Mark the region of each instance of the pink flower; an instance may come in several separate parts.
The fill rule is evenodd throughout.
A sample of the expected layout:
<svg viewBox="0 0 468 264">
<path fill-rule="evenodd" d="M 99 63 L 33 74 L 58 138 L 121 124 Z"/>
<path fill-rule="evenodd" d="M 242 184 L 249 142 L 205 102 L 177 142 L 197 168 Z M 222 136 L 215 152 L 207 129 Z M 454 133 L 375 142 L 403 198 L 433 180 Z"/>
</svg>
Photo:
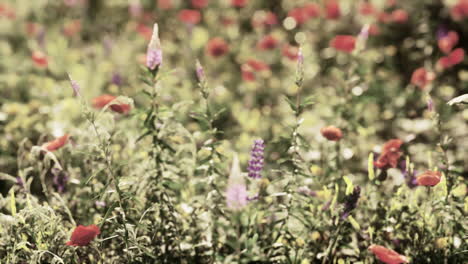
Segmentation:
<svg viewBox="0 0 468 264">
<path fill-rule="evenodd" d="M 371 3 L 367 2 L 362 2 L 360 6 L 359 12 L 363 15 L 373 15 L 375 13 L 375 9 L 373 5 Z"/>
<path fill-rule="evenodd" d="M 461 20 L 467 17 L 468 17 L 468 0 L 459 0 L 459 2 L 451 8 L 451 15 L 454 20 Z"/>
<path fill-rule="evenodd" d="M 205 8 L 208 4 L 209 0 L 191 0 L 191 3 L 194 8 L 200 8 L 198 9 Z"/>
<path fill-rule="evenodd" d="M 146 65 L 150 70 L 154 70 L 162 64 L 163 58 L 162 50 L 158 31 L 158 25 L 159 24 L 155 23 L 153 28 L 153 32 L 151 38 L 151 39 L 148 45 L 146 57 Z"/>
<path fill-rule="evenodd" d="M 299 48 L 295 46 L 292 46 L 288 44 L 287 44 L 283 46 L 282 51 L 282 55 L 293 61 L 296 61 L 298 58 Z"/>
<path fill-rule="evenodd" d="M 217 58 L 222 56 L 226 54 L 229 50 L 229 46 L 227 42 L 223 39 L 219 37 L 215 37 L 209 41 L 206 47 L 206 53 L 211 56 Z"/>
<path fill-rule="evenodd" d="M 391 17 L 392 21 L 396 23 L 403 24 L 407 22 L 409 17 L 407 12 L 405 10 L 401 9 L 396 9 L 398 10 L 394 10 L 391 14 Z"/>
<path fill-rule="evenodd" d="M 337 0 L 328 0 L 325 4 L 325 8 L 326 18 L 331 20 L 335 20 L 341 17 L 341 12 L 339 4 Z"/>
<path fill-rule="evenodd" d="M 252 26 L 256 28 L 260 27 L 271 26 L 278 24 L 278 19 L 276 15 L 272 12 L 268 11 L 270 12 L 259 11 L 261 12 L 256 12 L 252 18 Z"/>
<path fill-rule="evenodd" d="M 448 56 L 442 57 L 442 58 L 438 60 L 437 65 L 438 68 L 442 70 L 453 67 L 454 66 L 460 63 L 464 60 L 465 53 L 463 49 L 462 48 L 458 48 L 451 52 Z"/>
<path fill-rule="evenodd" d="M 416 86 L 420 89 L 422 90 L 423 89 L 431 82 L 435 79 L 435 74 L 431 72 L 426 71 L 426 69 L 422 67 L 417 69 L 413 72 L 411 79 L 411 83 Z"/>
<path fill-rule="evenodd" d="M 450 31 L 444 36 L 438 39 L 438 46 L 441 51 L 447 54 L 458 44 L 459 38 L 458 34 L 454 31 Z"/>
<path fill-rule="evenodd" d="M 158 8 L 164 10 L 171 9 L 173 5 L 172 0 L 157 0 L 157 4 Z"/>
<path fill-rule="evenodd" d="M 264 37 L 257 43 L 257 48 L 263 50 L 271 50 L 276 48 L 278 44 L 278 40 L 273 36 L 272 35 L 268 35 Z"/>
<path fill-rule="evenodd" d="M 235 7 L 241 8 L 246 6 L 248 2 L 248 0 L 231 0 L 231 5 Z"/>
</svg>

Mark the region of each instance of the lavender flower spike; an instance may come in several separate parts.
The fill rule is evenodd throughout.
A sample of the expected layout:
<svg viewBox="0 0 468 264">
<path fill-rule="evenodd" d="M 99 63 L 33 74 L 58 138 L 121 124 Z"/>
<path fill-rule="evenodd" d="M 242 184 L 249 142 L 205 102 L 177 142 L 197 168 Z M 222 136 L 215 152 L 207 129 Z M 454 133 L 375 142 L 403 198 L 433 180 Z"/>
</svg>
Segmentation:
<svg viewBox="0 0 468 264">
<path fill-rule="evenodd" d="M 248 201 L 247 190 L 241 171 L 237 155 L 235 155 L 233 161 L 230 175 L 228 180 L 228 184 L 226 192 L 226 199 L 227 207 L 231 210 L 238 211 L 247 205 Z"/>
<path fill-rule="evenodd" d="M 158 30 L 158 25 L 159 24 L 155 23 L 153 28 L 153 32 L 150 43 L 149 43 L 147 51 L 146 62 L 147 67 L 151 70 L 155 70 L 157 67 L 161 65 L 163 60 L 161 44 L 160 42 Z"/>
<path fill-rule="evenodd" d="M 198 80 L 200 83 L 204 83 L 205 81 L 205 73 L 203 68 L 200 62 L 198 61 L 200 60 L 196 60 L 196 73 Z"/>
<path fill-rule="evenodd" d="M 261 139 L 257 139 L 256 141 L 255 139 L 251 152 L 250 160 L 249 161 L 247 171 L 248 169 L 248 176 L 256 179 L 261 178 L 261 172 L 264 166 L 264 146 L 265 148 L 264 141 Z"/>
<path fill-rule="evenodd" d="M 80 87 L 78 83 L 71 78 L 70 74 L 68 74 L 68 79 L 69 77 L 70 84 L 73 90 L 73 95 L 76 96 L 80 96 Z"/>
</svg>

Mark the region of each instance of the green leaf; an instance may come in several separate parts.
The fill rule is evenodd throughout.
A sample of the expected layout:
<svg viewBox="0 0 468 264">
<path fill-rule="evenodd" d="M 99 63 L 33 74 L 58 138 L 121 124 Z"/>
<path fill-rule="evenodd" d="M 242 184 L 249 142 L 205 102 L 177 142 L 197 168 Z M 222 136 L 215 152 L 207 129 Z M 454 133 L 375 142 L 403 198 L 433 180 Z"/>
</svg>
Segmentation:
<svg viewBox="0 0 468 264">
<path fill-rule="evenodd" d="M 308 96 L 308 98 L 307 96 L 301 104 L 301 106 L 305 108 L 309 106 L 314 104 L 313 100 L 314 98 L 314 96 Z"/>
<path fill-rule="evenodd" d="M 297 112 L 297 108 L 295 102 L 292 102 L 291 99 L 286 96 L 285 95 L 285 99 L 286 101 L 289 105 L 291 109 L 295 112 Z"/>
<path fill-rule="evenodd" d="M 375 178 L 374 167 L 374 156 L 373 152 L 371 152 L 368 157 L 368 177 L 371 181 Z"/>
<path fill-rule="evenodd" d="M 343 180 L 345 181 L 346 185 L 346 189 L 345 194 L 348 195 L 352 194 L 353 192 L 354 186 L 352 182 L 347 176 L 343 176 Z"/>
<path fill-rule="evenodd" d="M 445 175 L 442 173 L 441 179 L 439 183 L 435 186 L 433 190 L 434 192 L 434 197 L 437 199 L 445 199 L 447 195 L 447 184 Z"/>
<path fill-rule="evenodd" d="M 361 229 L 359 223 L 352 217 L 354 216 L 349 215 L 348 218 L 349 221 L 355 230 L 356 229 L 357 231 L 361 231 L 359 230 Z"/>
<path fill-rule="evenodd" d="M 11 196 L 10 203 L 12 216 L 16 216 L 16 211 L 17 213 L 15 198 L 14 190 L 12 187 L 10 190 Z"/>
</svg>

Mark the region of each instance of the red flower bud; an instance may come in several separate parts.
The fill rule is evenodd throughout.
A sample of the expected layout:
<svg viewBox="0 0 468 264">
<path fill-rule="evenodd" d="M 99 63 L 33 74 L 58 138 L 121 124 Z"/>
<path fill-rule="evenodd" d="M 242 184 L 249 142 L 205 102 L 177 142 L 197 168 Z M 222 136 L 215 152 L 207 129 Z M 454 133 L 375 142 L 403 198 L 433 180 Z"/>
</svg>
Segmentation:
<svg viewBox="0 0 468 264">
<path fill-rule="evenodd" d="M 418 184 L 418 185 L 425 186 L 434 186 L 438 184 L 440 182 L 442 174 L 438 171 L 427 171 L 417 176 L 416 180 Z"/>
<path fill-rule="evenodd" d="M 329 126 L 321 128 L 320 133 L 321 131 L 322 136 L 331 141 L 339 141 L 343 136 L 342 130 L 338 128 L 333 126 Z"/>
</svg>

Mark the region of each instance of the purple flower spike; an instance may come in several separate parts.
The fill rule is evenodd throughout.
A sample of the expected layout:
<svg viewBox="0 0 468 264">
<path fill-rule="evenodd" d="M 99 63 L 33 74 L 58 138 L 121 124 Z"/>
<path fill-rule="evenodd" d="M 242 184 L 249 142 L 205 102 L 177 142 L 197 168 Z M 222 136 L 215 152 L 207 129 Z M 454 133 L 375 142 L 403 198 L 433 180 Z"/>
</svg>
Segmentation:
<svg viewBox="0 0 468 264">
<path fill-rule="evenodd" d="M 264 147 L 265 147 L 263 139 L 259 139 L 254 141 L 254 145 L 253 145 L 249 162 L 247 170 L 248 170 L 248 176 L 255 179 L 261 178 L 261 172 L 264 166 Z"/>
<path fill-rule="evenodd" d="M 434 112 L 434 104 L 432 99 L 430 97 L 427 101 L 427 108 L 429 112 Z"/>
<path fill-rule="evenodd" d="M 78 83 L 74 80 L 71 77 L 69 73 L 68 75 L 69 79 L 71 87 L 72 87 L 73 91 L 73 95 L 76 96 L 80 96 L 80 87 Z"/>
<path fill-rule="evenodd" d="M 205 73 L 203 68 L 200 62 L 199 61 L 198 59 L 196 62 L 196 74 L 199 82 L 201 83 L 205 82 Z"/>
<path fill-rule="evenodd" d="M 153 32 L 150 43 L 149 43 L 147 51 L 146 62 L 147 67 L 151 70 L 155 70 L 156 68 L 162 64 L 163 58 L 162 50 L 160 41 L 159 36 L 158 24 L 156 23 L 155 23 L 153 28 Z"/>
<path fill-rule="evenodd" d="M 360 197 L 361 190 L 359 186 L 355 186 L 352 194 L 347 195 L 345 198 L 344 208 L 342 213 L 341 216 L 342 219 L 346 219 L 348 217 L 352 210 L 354 210 L 357 206 L 358 201 Z"/>
</svg>

